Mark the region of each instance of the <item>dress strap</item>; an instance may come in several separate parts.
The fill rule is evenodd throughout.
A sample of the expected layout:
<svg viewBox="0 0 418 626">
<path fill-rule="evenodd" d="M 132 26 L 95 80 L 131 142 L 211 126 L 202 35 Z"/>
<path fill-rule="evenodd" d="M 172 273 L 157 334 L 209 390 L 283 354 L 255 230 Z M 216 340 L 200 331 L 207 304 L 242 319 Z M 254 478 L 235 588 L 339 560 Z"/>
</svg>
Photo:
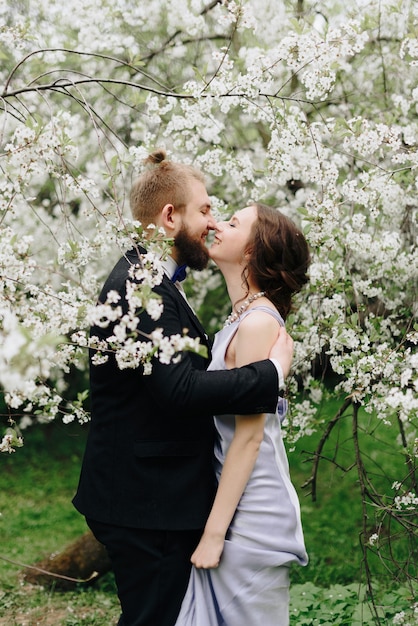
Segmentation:
<svg viewBox="0 0 418 626">
<path fill-rule="evenodd" d="M 284 320 L 277 310 L 271 307 L 263 305 L 259 305 L 247 310 L 240 316 L 240 320 L 244 319 L 244 317 L 245 317 L 254 311 L 259 310 L 260 310 L 267 313 L 271 315 L 279 322 L 281 326 L 285 326 Z"/>
</svg>

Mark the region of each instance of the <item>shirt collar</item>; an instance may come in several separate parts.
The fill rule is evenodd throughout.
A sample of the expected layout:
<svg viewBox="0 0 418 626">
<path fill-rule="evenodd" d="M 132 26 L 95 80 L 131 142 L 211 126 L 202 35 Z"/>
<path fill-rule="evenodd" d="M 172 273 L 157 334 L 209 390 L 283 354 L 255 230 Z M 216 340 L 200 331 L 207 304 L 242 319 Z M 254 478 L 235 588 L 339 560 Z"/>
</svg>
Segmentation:
<svg viewBox="0 0 418 626">
<path fill-rule="evenodd" d="M 171 278 L 174 274 L 178 266 L 176 262 L 171 256 L 167 256 L 164 260 L 161 261 L 162 266 L 167 276 L 171 279 Z"/>
</svg>

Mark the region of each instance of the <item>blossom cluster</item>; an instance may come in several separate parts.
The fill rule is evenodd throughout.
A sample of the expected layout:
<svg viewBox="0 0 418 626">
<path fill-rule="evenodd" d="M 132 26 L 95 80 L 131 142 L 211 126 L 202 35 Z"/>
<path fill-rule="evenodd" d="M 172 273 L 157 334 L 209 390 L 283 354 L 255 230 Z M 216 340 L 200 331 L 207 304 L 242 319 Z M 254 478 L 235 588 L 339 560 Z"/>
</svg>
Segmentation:
<svg viewBox="0 0 418 626">
<path fill-rule="evenodd" d="M 127 311 L 123 310 L 119 303 L 121 298 L 118 292 L 111 290 L 107 293 L 105 302 L 90 308 L 89 325 L 101 328 L 112 328 L 111 333 L 106 340 L 100 339 L 93 334 L 86 343 L 92 351 L 92 363 L 97 366 L 107 362 L 112 353 L 120 370 L 141 367 L 145 376 L 152 372 L 152 358 L 157 358 L 161 363 L 168 364 L 181 358 L 181 353 L 190 350 L 198 352 L 204 350 L 197 339 L 191 339 L 186 332 L 182 335 L 165 336 L 163 328 L 157 328 L 149 335 L 141 330 L 139 313 L 145 310 L 153 320 L 158 321 L 163 310 L 161 299 L 152 289 L 162 282 L 163 274 L 163 267 L 158 256 L 149 252 L 141 256 L 141 264 L 133 264 L 129 270 L 129 276 L 126 282 L 125 298 L 127 303 Z"/>
<path fill-rule="evenodd" d="M 164 146 L 171 157 L 200 166 L 206 174 L 213 202 L 219 212 L 235 210 L 250 200 L 263 200 L 285 212 L 303 228 L 312 251 L 310 282 L 288 322 L 296 339 L 295 372 L 304 392 L 304 401 L 294 405 L 288 417 L 294 436 L 313 433 L 321 422 L 316 413 L 325 396 L 321 378 L 313 374 L 313 365 L 325 359 L 338 380 L 335 391 L 349 397 L 388 426 L 402 423 L 402 444 L 414 455 L 417 428 L 416 285 L 418 274 L 417 229 L 418 107 L 416 38 L 412 37 L 418 18 L 414 2 L 369 2 L 366 12 L 361 3 L 322 2 L 320 15 L 309 1 L 302 15 L 286 4 L 266 0 L 260 12 L 257 0 L 227 0 L 209 5 L 202 0 L 150 1 L 145 8 L 127 0 L 77 1 L 59 9 L 51 0 L 28 0 L 24 16 L 10 1 L 0 7 L 0 35 L 2 99 L 0 141 L 1 284 L 0 291 L 0 381 L 10 413 L 19 411 L 27 419 L 52 419 L 59 414 L 86 417 L 78 400 L 66 400 L 68 372 L 86 370 L 89 326 L 93 323 L 113 323 L 112 347 L 122 368 L 148 364 L 153 354 L 167 360 L 189 346 L 187 338 L 162 341 L 159 335 L 138 337 L 137 311 L 144 308 L 158 322 L 162 305 L 151 289 L 162 274 L 145 266 L 135 269 L 127 288 L 131 306 L 127 316 L 121 316 L 113 293 L 102 307 L 96 307 L 97 294 L 115 259 L 133 244 L 145 240 L 141 227 L 130 220 L 127 197 L 131 181 L 149 151 Z M 220 289 L 220 278 L 211 268 L 194 276 L 190 291 L 194 305 L 204 307 L 207 290 Z M 228 306 L 226 299 L 209 318 L 214 329 Z M 105 361 L 107 346 L 97 346 L 96 363 Z"/>
</svg>

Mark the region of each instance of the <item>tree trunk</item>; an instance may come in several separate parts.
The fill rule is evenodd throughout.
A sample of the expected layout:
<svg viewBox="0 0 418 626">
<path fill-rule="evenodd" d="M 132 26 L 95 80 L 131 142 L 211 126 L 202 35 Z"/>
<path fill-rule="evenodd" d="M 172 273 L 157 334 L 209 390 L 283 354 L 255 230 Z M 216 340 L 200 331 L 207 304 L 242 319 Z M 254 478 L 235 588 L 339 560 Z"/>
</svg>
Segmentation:
<svg viewBox="0 0 418 626">
<path fill-rule="evenodd" d="M 112 569 L 105 547 L 95 539 L 90 530 L 68 546 L 60 553 L 51 555 L 32 566 L 26 568 L 23 572 L 23 578 L 27 582 L 48 587 L 54 587 L 61 590 L 72 590 L 79 584 L 90 584 Z"/>
</svg>

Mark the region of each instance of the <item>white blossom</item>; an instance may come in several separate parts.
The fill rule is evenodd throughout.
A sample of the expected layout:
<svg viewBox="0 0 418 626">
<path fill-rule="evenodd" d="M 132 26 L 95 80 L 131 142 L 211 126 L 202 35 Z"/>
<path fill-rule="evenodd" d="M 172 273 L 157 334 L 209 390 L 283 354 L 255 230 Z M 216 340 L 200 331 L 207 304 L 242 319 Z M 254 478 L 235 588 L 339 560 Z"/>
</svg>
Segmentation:
<svg viewBox="0 0 418 626">
<path fill-rule="evenodd" d="M 401 510 L 415 510 L 418 505 L 418 498 L 414 492 L 407 492 L 402 495 L 395 497 L 394 501 L 396 509 Z"/>
<path fill-rule="evenodd" d="M 417 7 L 404 11 L 387 1 L 361 8 L 358 3 L 321 3 L 321 14 L 308 10 L 295 21 L 287 3 L 254 0 L 221 2 L 211 7 L 203 0 L 133 3 L 89 0 L 66 5 L 30 0 L 24 5 L 1 7 L 0 47 L 7 51 L 0 73 L 6 86 L 0 129 L 0 381 L 7 406 L 24 414 L 26 420 L 50 420 L 61 414 L 65 423 L 89 419 L 81 404 L 65 402 L 68 371 L 87 371 L 89 348 L 94 368 L 114 358 L 120 367 L 138 367 L 147 376 L 158 358 L 163 364 L 182 358 L 182 351 L 202 349 L 186 335 L 168 338 L 160 330 L 149 337 L 141 333 L 140 316 L 144 310 L 158 324 L 164 307 L 152 290 L 164 277 L 159 259 L 169 253 L 170 244 L 154 226 L 145 230 L 129 216 L 129 188 L 149 152 L 160 146 L 172 157 L 203 169 L 216 213 L 232 212 L 250 201 L 262 200 L 281 209 L 302 227 L 311 248 L 310 280 L 289 320 L 295 340 L 294 370 L 303 388 L 303 398 L 292 404 L 284 426 L 288 443 L 322 428 L 321 406 L 327 402 L 327 387 L 312 374 L 314 364 L 325 358 L 337 380 L 335 391 L 359 403 L 373 423 L 393 429 L 393 447 L 399 454 L 417 455 L 416 419 L 418 386 L 416 344 L 418 254 L 416 246 L 418 169 Z M 126 287 L 126 305 L 114 289 L 97 305 L 99 290 L 117 259 L 133 246 L 147 244 L 141 267 L 133 265 Z M 212 291 L 221 292 L 222 277 L 210 266 L 202 272 L 190 272 L 187 289 L 196 311 Z M 212 332 L 226 314 L 227 300 L 220 298 L 208 324 Z M 108 342 L 88 335 L 91 325 L 109 329 Z M 417 506 L 398 488 L 398 506 Z M 375 46 L 375 23 L 380 23 L 382 47 Z M 76 83 L 80 77 L 116 81 Z M 73 83 L 58 94 L 60 81 Z M 50 80 L 55 89 L 38 90 Z M 290 392 L 301 391 L 291 378 Z"/>
</svg>

